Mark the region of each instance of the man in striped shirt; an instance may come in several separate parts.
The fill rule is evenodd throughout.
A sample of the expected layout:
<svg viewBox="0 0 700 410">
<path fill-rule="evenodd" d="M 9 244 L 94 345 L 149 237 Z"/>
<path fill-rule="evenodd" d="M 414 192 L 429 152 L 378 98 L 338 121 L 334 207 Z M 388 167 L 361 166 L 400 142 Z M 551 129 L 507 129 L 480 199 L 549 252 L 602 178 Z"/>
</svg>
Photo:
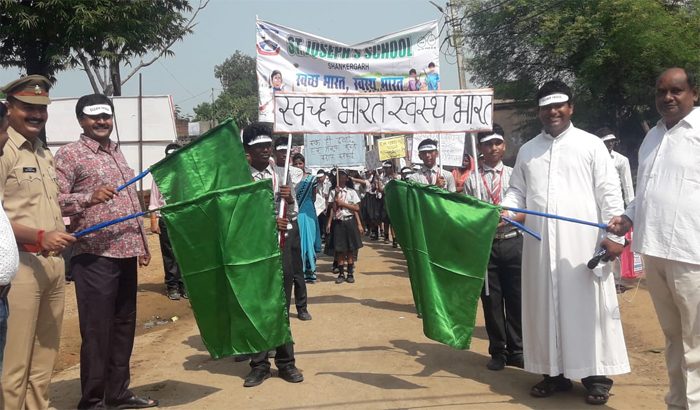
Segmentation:
<svg viewBox="0 0 700 410">
<path fill-rule="evenodd" d="M 495 235 L 488 267 L 488 296 L 485 286 L 481 296 L 487 333 L 489 338 L 489 353 L 492 358 L 486 367 L 493 371 L 503 370 L 506 365 L 524 368 L 523 355 L 521 313 L 521 269 L 523 240 L 522 233 L 515 227 L 501 223 Z M 483 201 L 497 205 L 501 203 L 503 197 L 509 186 L 509 180 L 513 169 L 504 165 L 502 159 L 506 149 L 503 130 L 499 125 L 494 123 L 492 132 L 478 134 L 478 148 L 484 158 L 484 164 L 470 175 L 464 185 L 464 192 Z M 524 214 L 520 214 L 513 219 L 524 222 Z"/>
</svg>

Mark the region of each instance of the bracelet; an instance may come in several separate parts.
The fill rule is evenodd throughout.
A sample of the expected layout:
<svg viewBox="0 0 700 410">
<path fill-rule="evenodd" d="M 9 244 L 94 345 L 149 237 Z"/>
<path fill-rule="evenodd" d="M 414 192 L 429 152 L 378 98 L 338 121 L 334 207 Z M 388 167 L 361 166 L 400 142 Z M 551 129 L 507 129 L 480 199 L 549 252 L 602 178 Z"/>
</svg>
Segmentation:
<svg viewBox="0 0 700 410">
<path fill-rule="evenodd" d="M 42 240 L 43 240 L 43 236 L 45 232 L 45 230 L 40 230 L 38 234 L 37 245 L 41 246 Z"/>
</svg>

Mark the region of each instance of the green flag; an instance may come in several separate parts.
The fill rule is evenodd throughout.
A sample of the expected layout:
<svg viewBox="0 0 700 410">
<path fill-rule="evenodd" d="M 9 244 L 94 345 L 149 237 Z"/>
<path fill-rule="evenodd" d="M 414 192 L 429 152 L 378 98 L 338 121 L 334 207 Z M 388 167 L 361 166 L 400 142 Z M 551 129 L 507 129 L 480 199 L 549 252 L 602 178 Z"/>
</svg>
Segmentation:
<svg viewBox="0 0 700 410">
<path fill-rule="evenodd" d="M 500 218 L 499 207 L 475 199 L 466 195 L 454 194 L 432 186 L 394 180 L 385 187 L 385 199 L 388 213 L 399 243 L 406 258 L 414 299 L 418 312 L 422 314 L 424 334 L 429 338 L 459 349 L 469 349 L 477 312 L 478 302 L 483 285 L 495 232 Z"/>
<path fill-rule="evenodd" d="M 240 137 L 238 128 L 232 119 L 228 119 L 219 125 L 149 168 L 165 200 L 169 204 L 192 199 L 210 191 L 246 184 L 253 181 Z"/>
<path fill-rule="evenodd" d="M 292 341 L 286 307 L 280 251 L 278 241 L 271 181 L 253 181 L 237 128 L 232 120 L 228 120 L 150 168 L 152 175 L 168 205 L 161 210 L 188 293 L 195 317 L 204 343 L 212 357 L 217 358 L 238 354 L 262 352 Z"/>
</svg>

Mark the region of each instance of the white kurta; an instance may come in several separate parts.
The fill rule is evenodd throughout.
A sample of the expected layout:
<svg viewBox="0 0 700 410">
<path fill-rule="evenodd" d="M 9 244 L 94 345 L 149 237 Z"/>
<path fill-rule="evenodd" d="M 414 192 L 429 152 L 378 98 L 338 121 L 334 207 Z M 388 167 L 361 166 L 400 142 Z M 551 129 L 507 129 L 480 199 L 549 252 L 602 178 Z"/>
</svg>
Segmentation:
<svg viewBox="0 0 700 410">
<path fill-rule="evenodd" d="M 542 235 L 542 242 L 525 235 L 522 265 L 522 314 L 525 369 L 530 372 L 555 376 L 563 373 L 567 378 L 583 378 L 594 375 L 612 375 L 630 372 L 614 281 L 609 264 L 590 271 L 586 266 L 605 234 L 601 229 L 542 217 L 528 216 L 524 225 Z M 521 147 L 502 206 L 517 207 L 590 221 L 606 222 L 623 212 L 623 202 L 618 177 L 612 160 L 603 142 L 597 137 L 572 126 L 557 138 L 542 133 Z M 619 237 L 611 237 L 614 241 L 623 242 Z"/>
</svg>

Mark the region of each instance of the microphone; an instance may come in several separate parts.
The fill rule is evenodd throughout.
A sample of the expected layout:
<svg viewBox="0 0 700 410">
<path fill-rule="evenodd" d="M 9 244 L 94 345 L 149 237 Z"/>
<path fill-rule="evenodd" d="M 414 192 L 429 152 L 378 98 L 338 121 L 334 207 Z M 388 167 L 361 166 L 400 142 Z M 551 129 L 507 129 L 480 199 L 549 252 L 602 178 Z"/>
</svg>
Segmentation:
<svg viewBox="0 0 700 410">
<path fill-rule="evenodd" d="M 602 247 L 602 249 L 594 255 L 592 259 L 591 258 L 587 264 L 588 269 L 593 269 L 597 267 L 601 260 L 601 259 L 605 262 L 609 261 L 606 257 L 606 259 L 602 259 L 606 252 L 607 252 L 607 248 L 606 247 Z M 627 247 L 629 244 L 629 242 L 626 238 L 623 247 Z"/>
<path fill-rule="evenodd" d="M 588 269 L 592 269 L 596 268 L 607 251 L 607 248 L 603 247 L 602 248 L 602 249 L 593 256 L 593 258 L 588 261 L 587 265 Z"/>
</svg>

